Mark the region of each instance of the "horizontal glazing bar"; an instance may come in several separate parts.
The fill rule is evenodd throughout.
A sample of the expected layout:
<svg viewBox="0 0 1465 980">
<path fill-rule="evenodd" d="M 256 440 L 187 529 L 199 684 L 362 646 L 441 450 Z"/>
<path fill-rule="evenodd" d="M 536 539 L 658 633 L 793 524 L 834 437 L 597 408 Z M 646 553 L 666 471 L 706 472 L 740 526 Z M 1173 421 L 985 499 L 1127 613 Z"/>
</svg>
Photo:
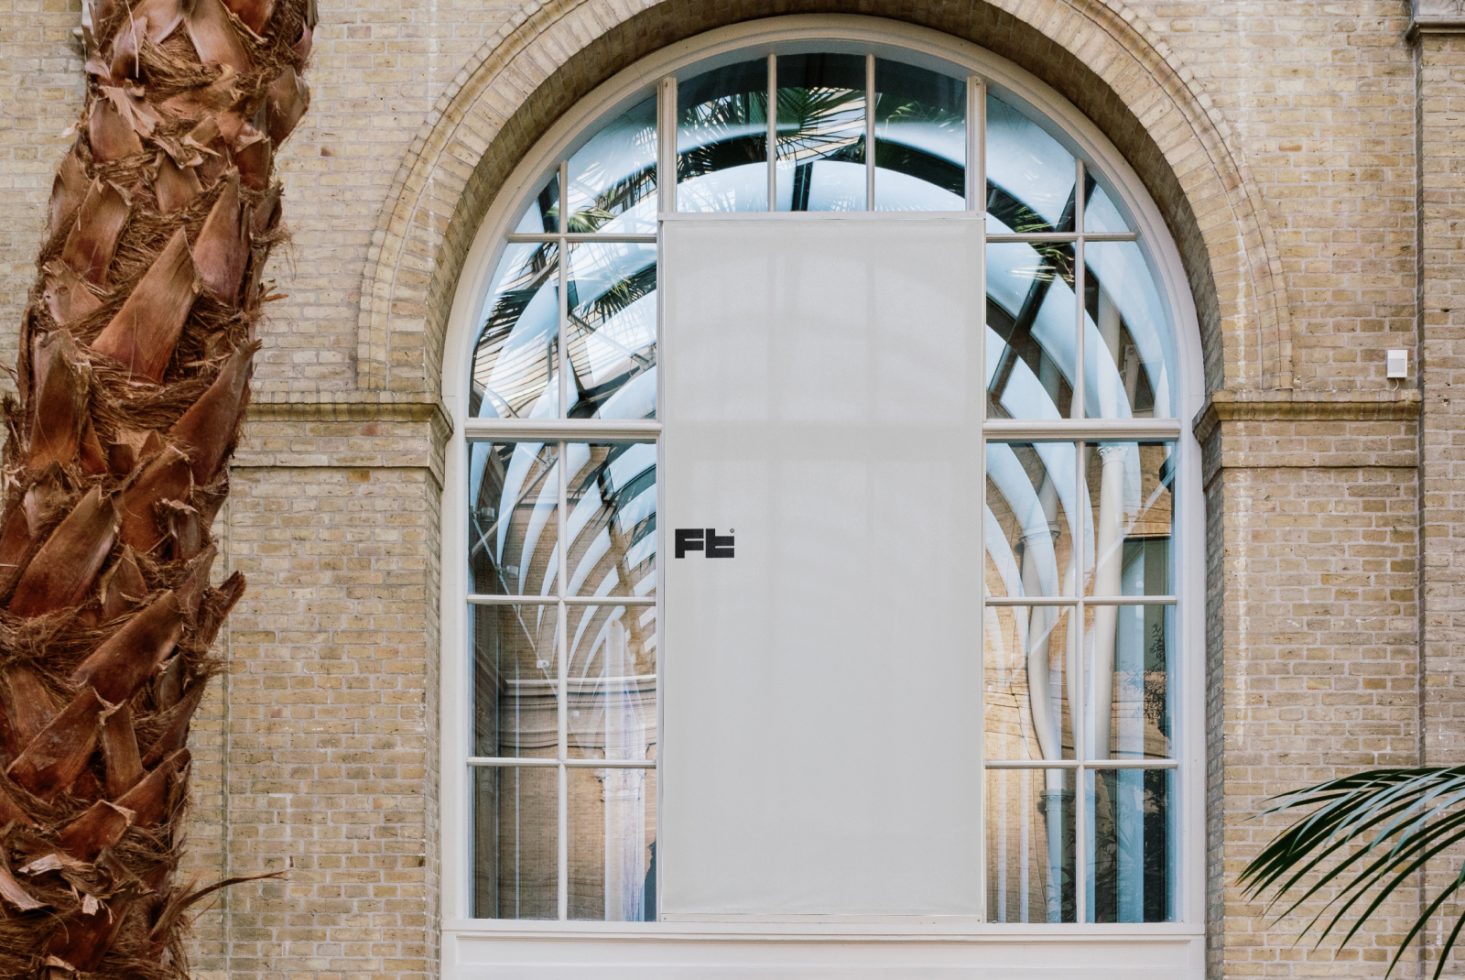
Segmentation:
<svg viewBox="0 0 1465 980">
<path fill-rule="evenodd" d="M 651 770 L 657 768 L 656 760 L 607 760 L 603 758 L 572 758 L 564 759 L 523 757 L 519 758 L 501 757 L 475 757 L 466 759 L 469 768 L 553 768 L 564 764 L 567 768 L 586 769 L 606 769 Z M 1124 768 L 1105 762 L 1101 768 Z"/>
<path fill-rule="evenodd" d="M 1087 770 L 1148 769 L 1161 770 L 1178 769 L 1178 761 L 1173 759 L 1089 759 L 1081 761 L 1072 759 L 1064 760 L 989 760 L 984 763 L 984 767 L 989 770 L 1023 770 L 1038 769 Z"/>
<path fill-rule="evenodd" d="M 1087 242 L 1133 242 L 1138 240 L 1137 233 L 1121 232 L 1100 233 L 1094 232 L 1081 235 L 1075 232 L 1049 232 L 1047 233 L 996 233 L 987 235 L 987 241 L 993 243 L 1056 243 L 1075 242 L 1081 237 Z"/>
<path fill-rule="evenodd" d="M 508 605 L 550 605 L 563 600 L 567 606 L 613 606 L 650 607 L 656 604 L 656 596 L 602 596 L 592 595 L 559 597 L 541 595 L 537 596 L 517 595 L 472 594 L 467 597 L 468 604 L 485 606 Z"/>
<path fill-rule="evenodd" d="M 510 244 L 529 243 L 552 243 L 556 242 L 581 243 L 634 243 L 655 244 L 657 239 L 654 234 L 618 234 L 611 232 L 600 232 L 559 234 L 552 233 L 512 233 L 504 237 Z"/>
<path fill-rule="evenodd" d="M 655 442 L 662 430 L 661 423 L 653 420 L 552 419 L 469 419 L 464 422 L 464 436 L 470 440 L 487 441 L 531 441 L 558 440 L 599 443 L 610 442 Z"/>
<path fill-rule="evenodd" d="M 984 602 L 990 606 L 1076 606 L 1079 600 L 1079 596 L 1029 596 L 1025 595 L 999 596 L 986 596 Z M 1178 597 L 1171 595 L 1124 595 L 1122 596 L 1083 596 L 1083 602 L 1087 605 L 1175 605 Z"/>
<path fill-rule="evenodd" d="M 1178 439 L 1182 433 L 1182 424 L 1178 419 L 1048 420 L 1024 420 L 994 419 L 985 423 L 983 430 L 985 436 L 992 441 L 1084 441 L 1095 442 L 1118 441 L 1157 441 Z"/>
</svg>

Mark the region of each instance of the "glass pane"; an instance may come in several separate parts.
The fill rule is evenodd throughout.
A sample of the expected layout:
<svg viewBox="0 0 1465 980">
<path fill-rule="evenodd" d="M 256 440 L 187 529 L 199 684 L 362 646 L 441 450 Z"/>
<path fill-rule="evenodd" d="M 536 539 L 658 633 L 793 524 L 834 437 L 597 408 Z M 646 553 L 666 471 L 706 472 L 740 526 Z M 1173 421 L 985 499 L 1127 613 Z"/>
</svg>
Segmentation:
<svg viewBox="0 0 1465 980">
<path fill-rule="evenodd" d="M 875 119 L 876 208 L 880 210 L 910 211 L 961 210 L 965 207 L 966 118 L 966 80 L 896 62 L 877 59 L 875 73 L 876 90 Z"/>
<path fill-rule="evenodd" d="M 768 87 L 766 58 L 718 68 L 679 83 L 677 98 L 678 127 L 677 148 L 677 210 L 697 212 L 762 211 L 768 210 Z"/>
<path fill-rule="evenodd" d="M 784 55 L 777 59 L 778 102 L 777 109 L 777 211 L 838 211 L 863 210 L 866 206 L 866 182 L 865 161 L 866 59 L 859 55 L 829 54 Z"/>
<path fill-rule="evenodd" d="M 1077 314 L 1074 291 L 1073 245 L 1069 243 L 1000 243 L 987 246 L 987 289 L 986 378 L 990 418 L 1055 419 L 1070 415 L 1077 360 L 1076 341 Z"/>
<path fill-rule="evenodd" d="M 550 595 L 555 592 L 557 528 L 555 518 L 558 496 L 556 445 L 534 442 L 502 443 L 473 442 L 468 444 L 469 516 L 468 527 L 469 593 L 508 595 Z"/>
<path fill-rule="evenodd" d="M 1103 243 L 1085 244 L 1086 281 L 1085 286 L 1085 413 L 1094 418 L 1175 417 L 1177 413 L 1174 330 L 1167 305 L 1163 302 L 1139 244 L 1131 242 Z"/>
<path fill-rule="evenodd" d="M 567 165 L 569 232 L 654 233 L 656 226 L 657 133 L 656 100 L 654 96 L 607 120 L 584 146 L 570 157 Z"/>
<path fill-rule="evenodd" d="M 599 243 L 571 245 L 567 289 L 569 320 L 567 338 L 571 375 L 570 418 L 654 418 L 656 409 L 657 309 L 657 248 L 656 244 Z"/>
<path fill-rule="evenodd" d="M 994 233 L 1005 230 L 1022 233 L 1066 232 L 1074 230 L 1074 190 L 1077 171 L 1075 158 L 1049 132 L 1012 104 L 989 92 L 987 103 L 987 206 Z"/>
<path fill-rule="evenodd" d="M 613 761 L 654 761 L 657 749 L 657 649 L 656 610 L 654 606 L 569 606 L 567 610 L 569 644 L 568 709 L 569 757 L 574 758 L 601 758 Z"/>
<path fill-rule="evenodd" d="M 987 760 L 1020 761 L 1070 759 L 1075 757 L 1069 686 L 1073 682 L 1068 670 L 1072 615 L 1070 608 L 988 606 L 985 610 L 984 636 L 985 676 L 985 703 L 984 718 L 986 756 Z"/>
<path fill-rule="evenodd" d="M 1086 594 L 1097 596 L 1174 594 L 1173 573 L 1168 543 L 1172 534 L 1173 502 L 1176 462 L 1173 443 L 1113 442 L 1084 446 L 1084 509 L 1085 515 L 1083 576 Z"/>
<path fill-rule="evenodd" d="M 1167 758 L 1172 755 L 1171 736 L 1172 715 L 1169 650 L 1174 638 L 1174 606 L 1153 605 L 1114 606 L 1102 605 L 1085 608 L 1084 652 L 1086 669 L 1088 735 L 1085 748 L 1092 758 Z"/>
<path fill-rule="evenodd" d="M 558 345 L 558 251 L 552 243 L 508 244 L 496 270 L 484 308 L 482 329 L 474 349 L 470 385 L 470 415 L 481 418 L 555 417 L 558 413 L 557 357 Z"/>
<path fill-rule="evenodd" d="M 986 456 L 986 491 L 985 538 L 987 551 L 984 578 L 986 593 L 995 596 L 1051 596 L 1075 594 L 1073 574 L 1073 542 L 1076 538 L 1076 513 L 1073 497 L 1076 491 L 1075 445 L 1071 443 L 1014 443 L 988 442 Z"/>
<path fill-rule="evenodd" d="M 1119 203 L 1119 199 L 1108 187 L 1106 181 L 1086 171 L 1086 185 L 1088 193 L 1085 203 L 1085 230 L 1089 233 L 1102 234 L 1129 233 L 1133 232 L 1133 225 Z"/>
<path fill-rule="evenodd" d="M 1085 773 L 1085 801 L 1088 808 L 1092 859 L 1085 873 L 1089 922 L 1165 922 L 1175 918 L 1176 851 L 1175 846 L 1178 812 L 1171 804 L 1174 794 L 1175 774 L 1174 770 L 1111 770 Z"/>
<path fill-rule="evenodd" d="M 569 918 L 580 920 L 613 921 L 656 921 L 655 859 L 656 839 L 656 772 L 651 769 L 570 769 L 569 774 Z"/>
<path fill-rule="evenodd" d="M 619 596 L 655 596 L 656 555 L 656 448 L 654 444 L 623 443 L 592 444 L 574 443 L 566 445 L 568 485 L 567 551 L 568 595 Z"/>
<path fill-rule="evenodd" d="M 988 770 L 986 776 L 988 921 L 996 922 L 1076 922 L 1074 800 L 1074 773 L 1070 770 Z"/>
<path fill-rule="evenodd" d="M 473 848 L 474 917 L 482 918 L 523 919 L 554 919 L 558 917 L 558 828 L 557 805 L 558 779 L 556 768 L 473 768 L 474 839 Z"/>
<path fill-rule="evenodd" d="M 533 234 L 554 233 L 559 231 L 560 191 L 558 167 L 531 201 L 514 228 L 516 234 Z"/>
<path fill-rule="evenodd" d="M 473 726 L 473 755 L 481 757 L 519 757 L 556 758 L 558 754 L 558 731 L 557 606 L 551 605 L 469 605 L 468 622 L 473 645 Z"/>
</svg>

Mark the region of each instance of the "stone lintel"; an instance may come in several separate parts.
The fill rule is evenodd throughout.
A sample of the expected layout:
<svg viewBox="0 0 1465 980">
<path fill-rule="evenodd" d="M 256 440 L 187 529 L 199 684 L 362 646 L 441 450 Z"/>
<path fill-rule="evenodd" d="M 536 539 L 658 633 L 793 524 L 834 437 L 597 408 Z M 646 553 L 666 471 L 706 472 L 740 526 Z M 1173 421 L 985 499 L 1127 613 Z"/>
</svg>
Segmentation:
<svg viewBox="0 0 1465 980">
<path fill-rule="evenodd" d="M 1411 35 L 1416 37 L 1424 33 L 1465 34 L 1465 0 L 1413 0 L 1413 20 L 1411 28 Z"/>
<path fill-rule="evenodd" d="M 1195 435 L 1201 443 L 1206 443 L 1223 423 L 1238 421 L 1280 422 L 1297 421 L 1329 422 L 1411 420 L 1420 414 L 1421 396 L 1416 388 L 1398 388 L 1387 390 L 1360 391 L 1289 389 L 1221 389 L 1213 392 L 1193 421 Z"/>
</svg>

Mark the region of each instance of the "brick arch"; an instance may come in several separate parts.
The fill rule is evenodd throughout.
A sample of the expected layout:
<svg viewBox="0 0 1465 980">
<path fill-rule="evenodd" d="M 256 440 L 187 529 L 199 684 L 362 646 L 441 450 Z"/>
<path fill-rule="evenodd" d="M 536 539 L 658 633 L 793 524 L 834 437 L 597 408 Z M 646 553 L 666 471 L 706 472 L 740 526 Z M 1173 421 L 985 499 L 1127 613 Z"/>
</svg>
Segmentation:
<svg viewBox="0 0 1465 980">
<path fill-rule="evenodd" d="M 1205 357 L 1206 388 L 1291 388 L 1292 347 L 1286 291 L 1266 213 L 1241 161 L 1232 154 L 1231 129 L 1182 64 L 1122 0 L 1001 0 L 916 6 L 902 0 L 733 0 L 715 4 L 692 0 L 543 0 L 530 4 L 483 46 L 447 90 L 404 158 L 373 236 L 364 274 L 358 336 L 358 383 L 364 388 L 430 396 L 438 391 L 447 322 L 456 284 L 478 226 L 512 170 L 556 119 L 607 78 L 653 51 L 716 27 L 776 14 L 835 13 L 888 16 L 976 43 L 1047 82 L 1099 126 L 1136 170 L 1165 217 L 1181 255 L 1196 305 Z"/>
</svg>

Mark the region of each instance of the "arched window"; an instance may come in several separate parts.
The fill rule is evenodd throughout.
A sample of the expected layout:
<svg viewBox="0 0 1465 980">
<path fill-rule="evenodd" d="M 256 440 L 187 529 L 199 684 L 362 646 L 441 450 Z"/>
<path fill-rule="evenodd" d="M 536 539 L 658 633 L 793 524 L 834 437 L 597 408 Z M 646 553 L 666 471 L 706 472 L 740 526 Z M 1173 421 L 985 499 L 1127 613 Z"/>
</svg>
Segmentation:
<svg viewBox="0 0 1465 980">
<path fill-rule="evenodd" d="M 833 18 L 824 25 L 742 27 L 614 79 L 553 131 L 507 187 L 480 235 L 458 298 L 461 357 L 449 355 L 445 396 L 457 414 L 447 501 L 444 775 L 446 918 L 471 932 L 468 920 L 665 922 L 923 916 L 969 933 L 1026 922 L 1080 934 L 1088 923 L 1161 924 L 1199 935 L 1201 735 L 1197 452 L 1185 425 L 1200 396 L 1196 332 L 1172 243 L 1135 177 L 1088 122 L 1029 76 L 966 45 Z"/>
</svg>

